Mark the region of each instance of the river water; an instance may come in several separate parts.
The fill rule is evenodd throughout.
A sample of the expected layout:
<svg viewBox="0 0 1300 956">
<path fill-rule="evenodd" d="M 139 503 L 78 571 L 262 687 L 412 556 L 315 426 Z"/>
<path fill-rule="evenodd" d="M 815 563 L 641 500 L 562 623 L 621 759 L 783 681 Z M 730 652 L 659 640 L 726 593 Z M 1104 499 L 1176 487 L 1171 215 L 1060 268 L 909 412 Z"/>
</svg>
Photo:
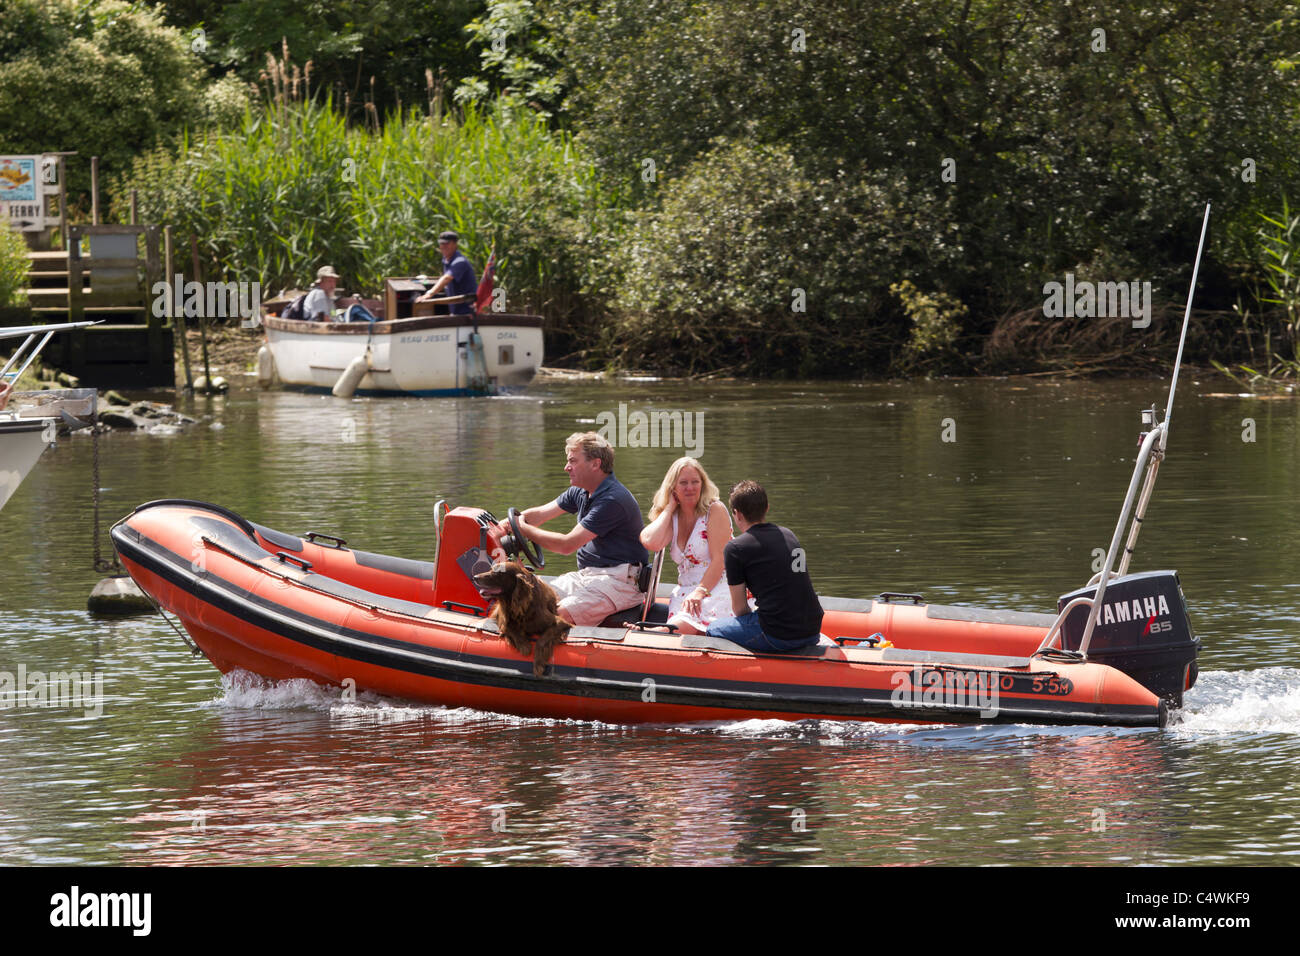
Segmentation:
<svg viewBox="0 0 1300 956">
<path fill-rule="evenodd" d="M 0 863 L 137 864 L 316 863 L 905 864 L 1278 864 L 1300 857 L 1300 548 L 1300 403 L 1211 395 L 1221 384 L 1184 375 L 1165 460 L 1134 568 L 1178 568 L 1202 645 L 1200 680 L 1168 729 L 922 726 L 749 720 L 716 726 L 642 728 L 524 719 L 368 697 L 353 702 L 303 681 L 272 687 L 223 678 L 154 615 L 108 621 L 83 610 L 93 584 L 92 440 L 78 434 L 48 452 L 0 516 L 0 672 L 73 670 L 103 674 L 100 707 L 0 709 Z M 1044 611 L 1092 574 L 1093 550 L 1108 544 L 1133 464 L 1141 406 L 1164 403 L 1167 381 L 1052 382 L 1021 380 L 893 383 L 687 384 L 646 380 L 539 384 L 522 396 L 466 400 L 338 399 L 249 388 L 182 406 L 201 421 L 181 434 L 113 434 L 100 440 L 105 527 L 139 503 L 164 496 L 210 500 L 279 530 L 336 532 L 355 547 L 429 560 L 435 500 L 504 510 L 543 503 L 565 488 L 563 437 L 639 411 L 684 411 L 694 428 L 681 436 L 722 487 L 749 476 L 768 487 L 773 519 L 798 533 L 820 594 L 863 598 L 884 590 L 921 592 L 933 602 Z M 647 508 L 664 470 L 683 448 L 620 447 L 615 472 Z M 546 570 L 570 570 L 572 559 L 554 557 Z"/>
</svg>

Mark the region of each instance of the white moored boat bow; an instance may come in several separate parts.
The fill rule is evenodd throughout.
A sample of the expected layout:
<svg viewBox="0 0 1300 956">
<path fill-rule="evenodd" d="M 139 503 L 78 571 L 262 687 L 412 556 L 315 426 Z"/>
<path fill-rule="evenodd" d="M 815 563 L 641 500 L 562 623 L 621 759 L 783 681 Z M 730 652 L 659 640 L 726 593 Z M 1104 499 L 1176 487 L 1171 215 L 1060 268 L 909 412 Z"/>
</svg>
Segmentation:
<svg viewBox="0 0 1300 956">
<path fill-rule="evenodd" d="M 4 506 L 39 459 L 46 446 L 53 443 L 59 418 L 27 413 L 7 406 L 13 386 L 27 369 L 55 333 L 96 324 L 92 321 L 6 328 L 0 330 L 0 339 L 26 337 L 0 371 L 0 509 Z M 43 337 L 36 343 L 37 335 Z"/>
</svg>

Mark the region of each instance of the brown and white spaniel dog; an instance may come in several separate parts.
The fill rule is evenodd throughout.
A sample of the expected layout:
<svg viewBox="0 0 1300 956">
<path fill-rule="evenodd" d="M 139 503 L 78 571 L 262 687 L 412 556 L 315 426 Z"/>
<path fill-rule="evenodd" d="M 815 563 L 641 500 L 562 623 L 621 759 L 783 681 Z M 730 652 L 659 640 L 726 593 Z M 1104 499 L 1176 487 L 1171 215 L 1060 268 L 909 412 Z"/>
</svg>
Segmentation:
<svg viewBox="0 0 1300 956">
<path fill-rule="evenodd" d="M 515 650 L 524 655 L 533 654 L 535 676 L 541 676 L 545 667 L 550 661 L 555 646 L 563 641 L 571 625 L 557 616 L 557 598 L 552 589 L 517 561 L 497 563 L 487 571 L 474 576 L 475 583 L 484 599 L 496 598 L 497 602 L 491 616 L 498 626 L 503 637 Z"/>
</svg>

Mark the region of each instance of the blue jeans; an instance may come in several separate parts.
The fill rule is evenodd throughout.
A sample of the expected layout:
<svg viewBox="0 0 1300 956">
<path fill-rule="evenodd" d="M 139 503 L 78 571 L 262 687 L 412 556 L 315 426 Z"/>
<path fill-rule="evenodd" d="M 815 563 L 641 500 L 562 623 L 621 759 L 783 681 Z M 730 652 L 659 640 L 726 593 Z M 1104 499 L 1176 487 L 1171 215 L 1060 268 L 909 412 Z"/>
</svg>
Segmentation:
<svg viewBox="0 0 1300 956">
<path fill-rule="evenodd" d="M 815 634 L 807 638 L 796 640 L 782 640 L 768 636 L 762 630 L 757 611 L 740 616 L 720 621 L 710 626 L 705 633 L 709 636 L 723 638 L 751 650 L 762 652 L 780 652 L 792 650 L 815 644 L 820 640 L 820 634 Z"/>
</svg>

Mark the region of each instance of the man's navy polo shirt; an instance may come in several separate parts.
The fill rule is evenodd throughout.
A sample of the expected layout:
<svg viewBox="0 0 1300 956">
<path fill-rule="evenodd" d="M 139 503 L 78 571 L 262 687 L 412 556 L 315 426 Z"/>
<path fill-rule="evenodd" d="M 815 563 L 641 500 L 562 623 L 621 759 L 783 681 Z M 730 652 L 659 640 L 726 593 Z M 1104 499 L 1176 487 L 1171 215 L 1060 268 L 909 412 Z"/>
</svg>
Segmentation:
<svg viewBox="0 0 1300 956">
<path fill-rule="evenodd" d="M 579 523 L 597 536 L 577 550 L 578 568 L 594 567 L 605 568 L 626 564 L 648 564 L 648 554 L 638 539 L 643 523 L 639 507 L 632 493 L 610 473 L 591 495 L 577 486 L 571 486 L 554 501 L 564 511 L 577 514 Z"/>
<path fill-rule="evenodd" d="M 450 260 L 443 259 L 444 274 L 451 274 L 453 279 L 441 294 L 446 296 L 471 295 L 477 293 L 477 282 L 472 265 L 458 249 Z M 452 314 L 472 314 L 474 310 L 474 302 L 452 304 L 449 308 Z"/>
</svg>

